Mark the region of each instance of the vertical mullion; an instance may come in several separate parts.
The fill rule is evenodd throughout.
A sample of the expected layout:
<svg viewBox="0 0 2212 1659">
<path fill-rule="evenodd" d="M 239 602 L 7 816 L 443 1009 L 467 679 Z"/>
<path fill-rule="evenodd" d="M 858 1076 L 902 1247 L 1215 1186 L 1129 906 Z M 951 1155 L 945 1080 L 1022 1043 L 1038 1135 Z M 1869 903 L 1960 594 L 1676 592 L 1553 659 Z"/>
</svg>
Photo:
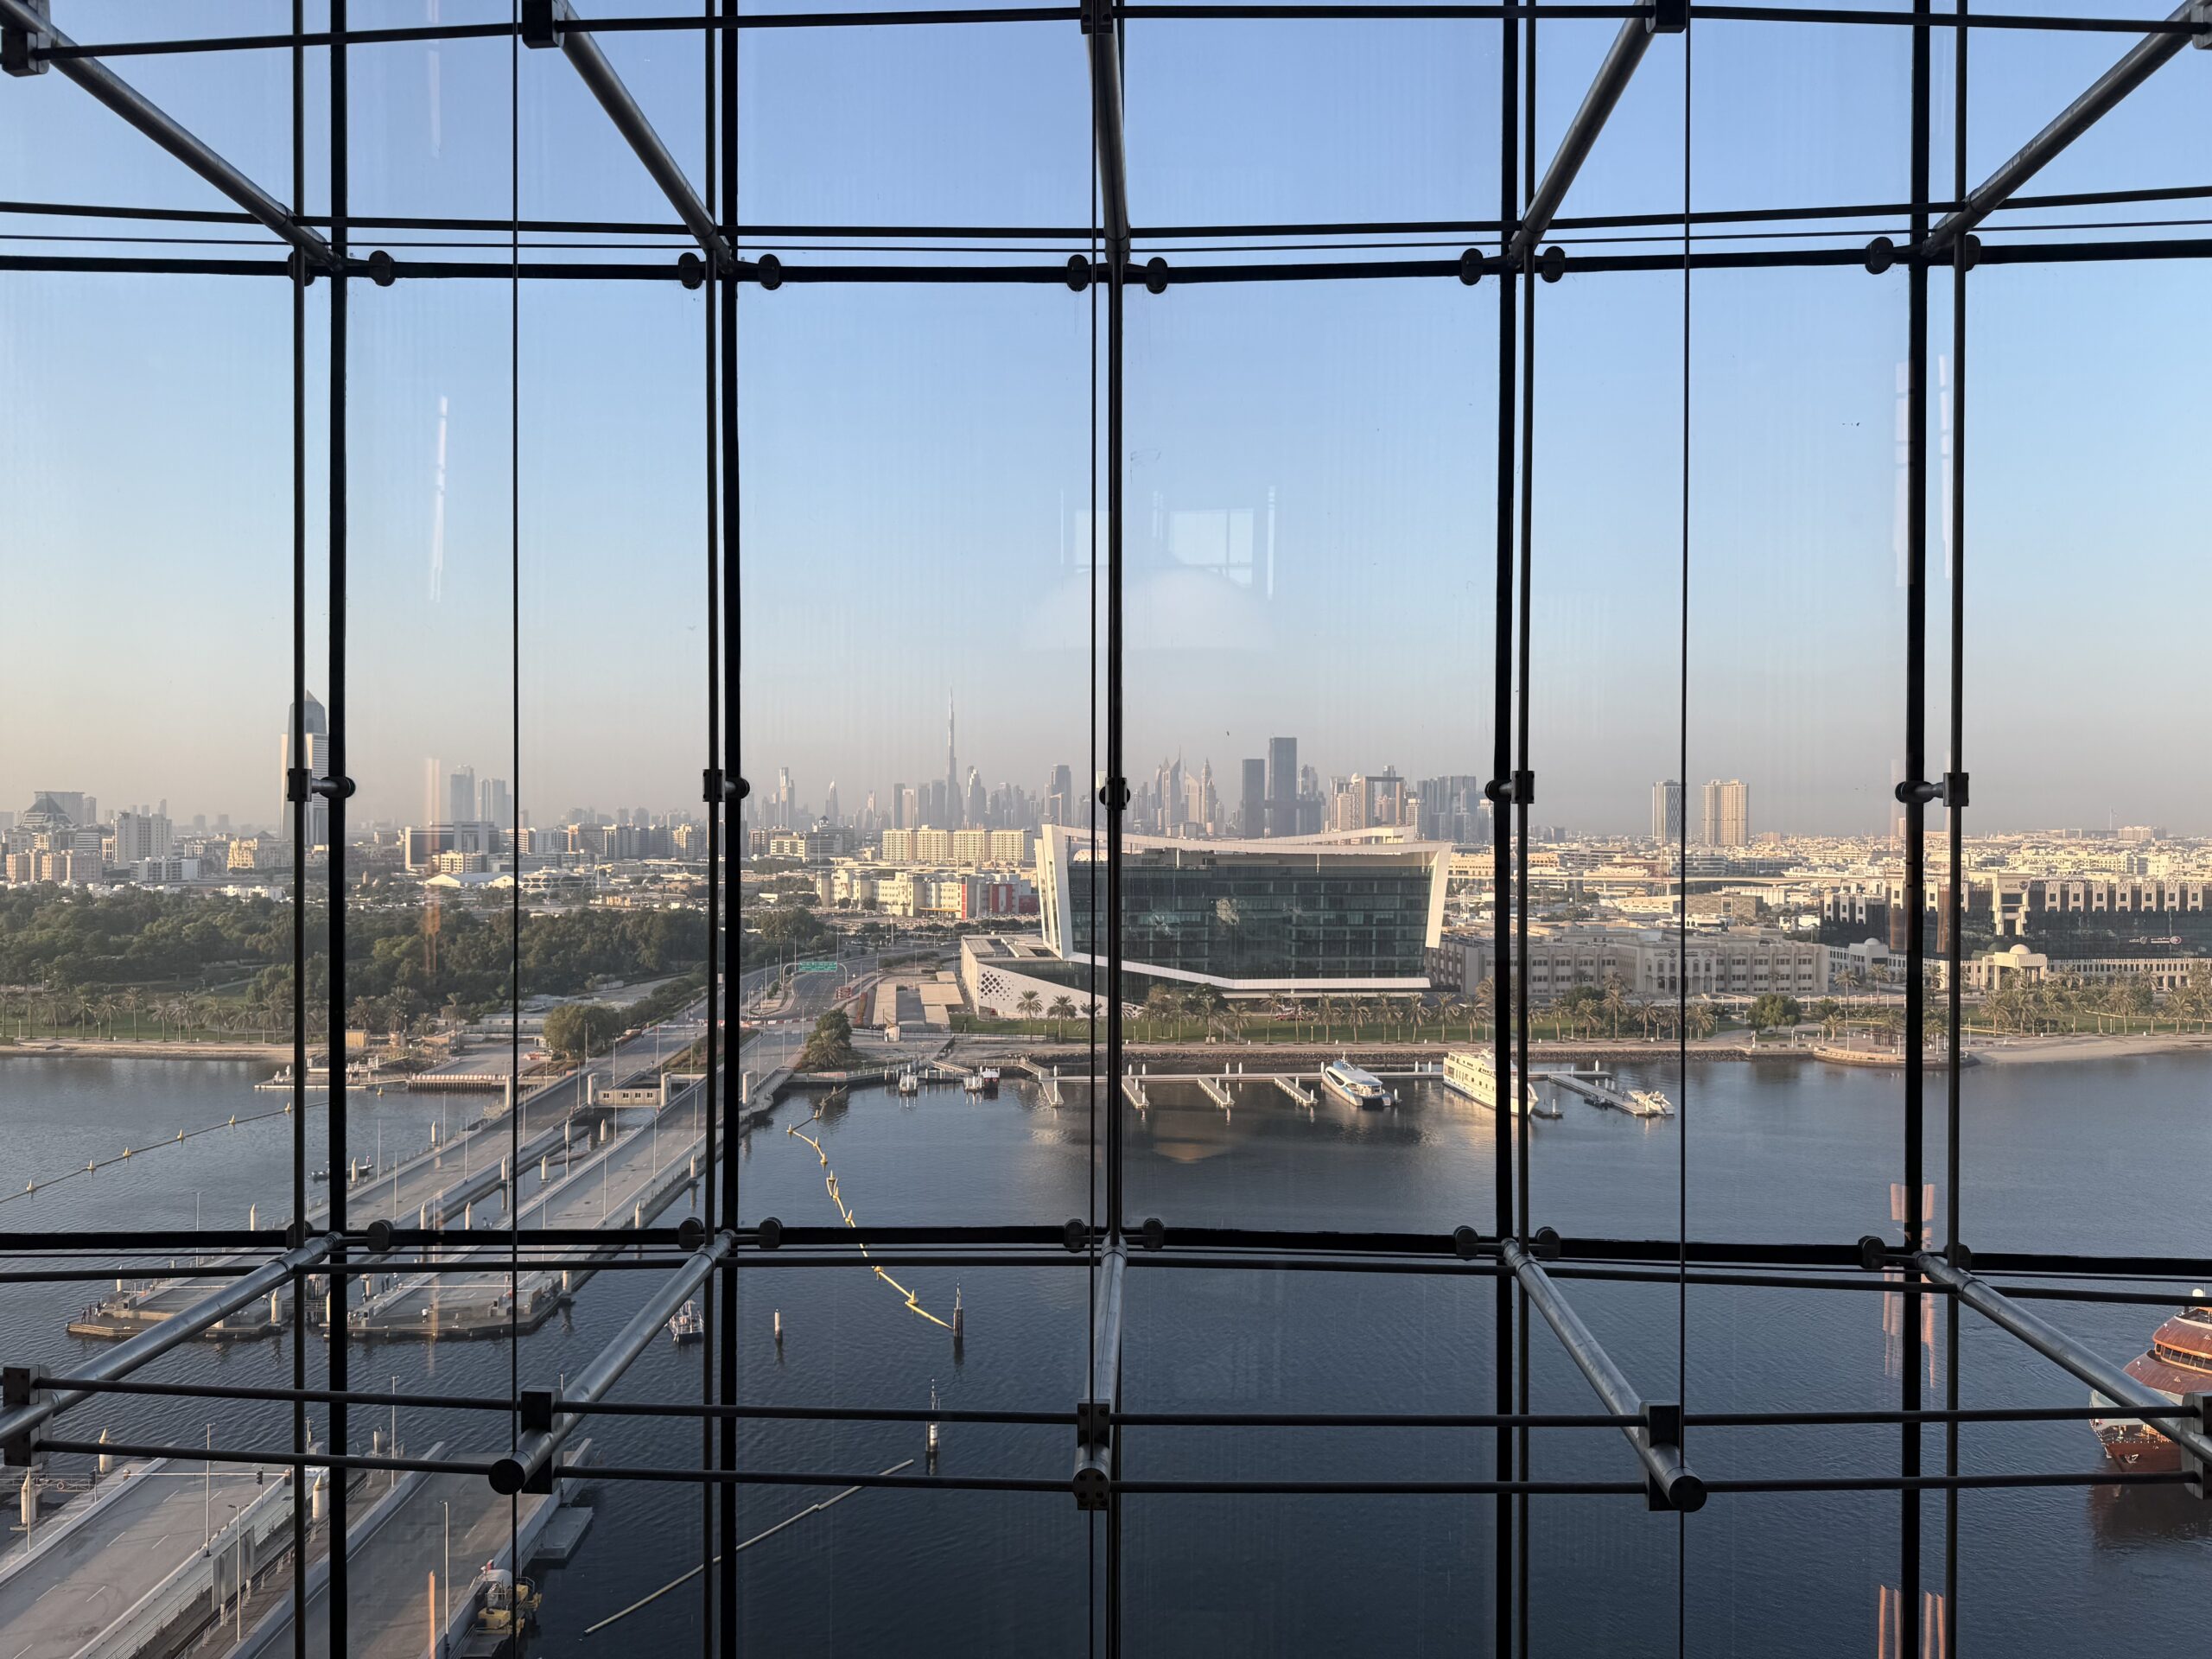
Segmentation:
<svg viewBox="0 0 2212 1659">
<path fill-rule="evenodd" d="M 1535 276 L 1533 251 L 1518 276 L 1522 287 L 1519 493 L 1519 593 L 1516 614 L 1518 695 L 1514 712 L 1517 778 L 1533 775 L 1530 754 L 1531 613 Z M 1515 1106 L 1529 1075 L 1528 983 L 1528 803 L 1517 788 L 1515 794 L 1516 884 L 1513 906 L 1516 963 L 1513 1075 L 1522 1081 L 1504 1098 Z M 1516 1497 L 1515 1526 L 1516 1655 L 1528 1659 L 1531 1603 L 1529 1541 L 1530 1497 L 1524 1492 Z M 1522 167 L 1524 200 L 1532 200 L 1536 188 L 1535 128 L 1537 18 L 1532 13 L 1527 20 L 1523 87 Z M 1531 1235 L 1529 1198 L 1530 1127 L 1526 1111 L 1515 1109 L 1497 1119 L 1501 1130 L 1511 1124 L 1516 1177 L 1516 1235 L 1524 1248 Z M 1516 1410 L 1530 1410 L 1530 1334 L 1527 1294 L 1516 1286 Z M 1530 1433 L 1525 1425 L 1516 1430 L 1515 1475 L 1524 1481 L 1529 1475 Z M 1502 279 L 1509 285 L 1516 279 L 1510 271 Z"/>
<path fill-rule="evenodd" d="M 347 151 L 346 0 L 331 0 L 330 95 L 331 107 L 331 245 L 337 260 L 330 296 L 328 514 L 329 704 L 328 889 L 328 1135 L 329 1201 L 327 1224 L 334 1240 L 341 1240 L 346 1226 L 346 1080 L 340 1042 L 344 1027 L 346 918 L 343 900 L 347 779 L 346 605 L 346 421 L 347 279 L 344 268 L 347 243 Z M 343 1659 L 347 1645 L 346 1493 L 344 1471 L 334 1469 L 329 1483 L 330 1549 L 327 1596 L 332 1659 Z M 329 1255 L 327 1335 L 329 1387 L 337 1392 L 347 1389 L 345 1246 L 335 1241 Z M 346 1405 L 334 1398 L 330 1408 L 329 1443 L 333 1454 L 344 1454 L 347 1446 Z"/>
<path fill-rule="evenodd" d="M 309 270 L 302 253 L 292 256 L 291 290 L 292 370 L 292 706 L 288 787 L 292 817 L 292 1046 L 291 1136 L 293 1205 L 289 1242 L 296 1245 L 305 1239 L 308 1180 L 306 1154 L 307 1000 L 306 995 L 306 875 L 312 793 L 298 785 L 303 774 L 311 781 L 313 770 L 306 743 L 306 286 Z M 306 1659 L 305 1570 L 308 1549 L 305 1466 L 296 1463 L 291 1470 L 292 1615 L 294 1659 Z M 292 213 L 306 215 L 304 102 L 304 0 L 293 0 L 291 60 Z M 289 1281 L 293 1388 L 307 1387 L 305 1338 L 308 1281 L 295 1272 Z M 295 1398 L 291 1411 L 292 1452 L 300 1457 L 307 1452 L 308 1426 L 304 1398 Z"/>
<path fill-rule="evenodd" d="M 1514 615 L 1516 361 L 1516 292 L 1513 274 L 1505 270 L 1499 282 L 1496 480 L 1492 804 L 1493 814 L 1493 896 L 1497 960 L 1494 1055 L 1501 1090 L 1494 1140 L 1494 1228 L 1500 1238 L 1514 1230 L 1514 1178 L 1507 1127 L 1522 1076 L 1513 1064 L 1511 1035 L 1516 975 L 1512 957 L 1512 817 L 1504 785 L 1512 775 Z M 1501 25 L 1499 219 L 1501 249 L 1510 249 L 1518 226 L 1518 0 L 1507 0 Z M 1513 1498 L 1501 1492 L 1495 1503 L 1494 1652 L 1510 1652 L 1515 1626 Z M 1511 1274 L 1500 1273 L 1495 1277 L 1495 1409 L 1502 1414 L 1511 1411 L 1514 1389 L 1514 1289 Z M 1502 1481 L 1512 1478 L 1515 1446 L 1513 1429 L 1500 1426 L 1494 1433 L 1495 1476 Z"/>
<path fill-rule="evenodd" d="M 1953 250 L 1950 452 L 1950 559 L 1948 782 L 1966 776 L 1963 752 L 1965 489 L 1964 433 L 1967 283 L 1971 238 L 1961 235 Z M 1962 800 L 1946 789 L 1948 893 L 1943 908 L 1948 928 L 1948 973 L 1945 1182 L 1946 1248 L 1953 1250 L 1960 1242 L 1961 1160 L 1961 995 L 1965 916 Z M 1954 75 L 1953 200 L 1963 200 L 1967 191 L 1968 10 L 1967 0 L 1957 0 Z M 1944 1592 L 1937 1631 L 1941 1659 L 1950 1659 L 1957 1609 L 1959 1493 L 1955 1486 L 1946 1489 L 1944 1503 Z M 1946 1407 L 1960 1406 L 1961 1308 L 1955 1299 L 1946 1299 Z M 1955 1476 L 1959 1471 L 1960 1425 L 1952 1421 L 1945 1427 L 1945 1472 Z"/>
<path fill-rule="evenodd" d="M 722 734 L 728 772 L 742 785 L 739 696 L 741 644 L 739 629 L 741 568 L 740 525 L 737 351 L 737 276 L 733 269 L 719 285 L 720 498 L 725 567 L 721 591 Z M 734 247 L 738 218 L 738 29 L 734 26 L 734 0 L 724 0 L 721 39 L 721 91 L 720 121 L 721 217 L 726 237 Z M 730 1659 L 737 1653 L 737 1488 L 734 1481 L 719 1484 L 720 1653 Z M 721 1227 L 734 1233 L 739 1221 L 738 1135 L 741 1121 L 734 1054 L 721 1081 L 721 1143 L 727 1165 L 720 1187 Z M 732 1251 L 717 1269 L 720 1293 L 719 1363 L 721 1404 L 737 1404 L 737 1252 Z M 741 979 L 742 923 L 741 884 L 732 884 L 723 910 L 723 969 L 730 976 L 733 1008 Z M 735 1470 L 737 1424 L 734 1415 L 724 1415 L 719 1426 L 717 1469 L 725 1474 Z M 722 849 L 725 864 L 738 853 L 734 822 L 729 847 Z M 724 865 L 718 865 L 710 878 L 710 893 L 724 880 Z"/>
<path fill-rule="evenodd" d="M 706 607 L 707 617 L 706 751 L 704 766 L 708 869 L 703 1109 L 705 1178 L 702 1214 L 710 1222 L 718 1215 L 722 1090 L 718 1067 L 721 970 L 724 957 L 721 938 L 721 838 L 727 790 L 723 784 L 720 685 L 721 637 L 718 482 L 717 322 L 721 291 L 734 281 L 734 274 L 709 260 L 709 289 L 702 303 L 702 396 L 704 437 Z M 711 212 L 717 200 L 718 107 L 715 74 L 719 40 L 713 26 L 716 0 L 702 0 L 707 27 L 702 29 L 703 99 L 702 140 L 705 198 Z M 701 1484 L 701 1659 L 712 1659 L 716 1638 L 716 1576 L 707 1569 L 715 1556 L 716 1484 Z M 702 1298 L 708 1338 L 701 1379 L 702 1405 L 715 1402 L 722 1325 L 716 1298 L 709 1286 Z M 701 1467 L 714 1465 L 716 1429 L 713 1417 L 702 1415 Z M 734 227 L 724 219 L 724 237 L 735 255 Z"/>
<path fill-rule="evenodd" d="M 1106 686 L 1107 950 L 1109 990 L 1107 1003 L 1107 1238 L 1118 1242 L 1122 1236 L 1125 1204 L 1123 1159 L 1126 1112 L 1122 1094 L 1123 1057 L 1122 833 L 1128 797 L 1123 765 L 1123 392 L 1124 287 L 1127 263 L 1122 245 L 1109 240 L 1107 305 L 1107 415 L 1108 539 Z M 1109 1488 L 1106 1650 L 1108 1659 L 1119 1659 L 1122 1633 L 1122 1498 L 1119 1492 Z M 1113 1479 L 1120 1478 L 1119 1431 L 1109 1440 Z M 1096 1273 L 1092 1277 L 1095 1328 Z"/>
<path fill-rule="evenodd" d="M 1914 255 L 1908 264 L 1906 613 L 1904 893 L 1909 923 L 1904 1022 L 1910 1056 L 1904 1069 L 1904 1221 L 1908 1250 L 1922 1249 L 1926 1242 L 1922 1188 L 1924 1173 L 1924 915 L 1926 804 L 1919 786 L 1926 772 L 1926 588 L 1928 266 L 1921 251 L 1928 236 L 1930 159 L 1930 41 L 1929 0 L 1915 0 L 1911 70 L 1911 231 Z M 1900 1493 L 1900 1652 L 1909 1659 L 1920 1649 L 1921 1499 L 1910 1486 Z M 1917 1333 L 1923 1308 L 1917 1270 L 1907 1269 L 1901 1301 L 1904 1362 L 1900 1367 L 1900 1406 L 1910 1413 L 1922 1407 Z M 1900 1427 L 1901 1473 L 1909 1480 L 1921 1474 L 1921 1430 L 1909 1421 Z"/>
</svg>

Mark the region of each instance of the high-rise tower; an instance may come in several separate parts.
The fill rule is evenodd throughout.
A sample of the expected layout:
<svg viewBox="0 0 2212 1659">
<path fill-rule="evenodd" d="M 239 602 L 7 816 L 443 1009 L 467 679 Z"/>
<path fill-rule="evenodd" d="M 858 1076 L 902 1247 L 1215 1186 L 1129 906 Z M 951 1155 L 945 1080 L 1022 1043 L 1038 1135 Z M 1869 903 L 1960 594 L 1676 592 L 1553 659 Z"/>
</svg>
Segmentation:
<svg viewBox="0 0 2212 1659">
<path fill-rule="evenodd" d="M 303 762 L 311 778 L 326 777 L 329 769 L 329 741 L 325 709 L 310 695 L 300 707 Z M 280 740 L 279 812 L 276 821 L 289 831 L 291 820 L 288 782 L 291 765 L 292 720 L 289 716 Z M 325 797 L 313 794 L 308 804 L 307 842 L 310 849 L 328 846 L 328 804 Z"/>
<path fill-rule="evenodd" d="M 953 695 L 949 688 L 947 707 L 947 750 L 946 798 L 948 810 L 956 826 L 963 810 L 963 791 L 957 761 L 955 741 L 955 722 Z"/>
</svg>

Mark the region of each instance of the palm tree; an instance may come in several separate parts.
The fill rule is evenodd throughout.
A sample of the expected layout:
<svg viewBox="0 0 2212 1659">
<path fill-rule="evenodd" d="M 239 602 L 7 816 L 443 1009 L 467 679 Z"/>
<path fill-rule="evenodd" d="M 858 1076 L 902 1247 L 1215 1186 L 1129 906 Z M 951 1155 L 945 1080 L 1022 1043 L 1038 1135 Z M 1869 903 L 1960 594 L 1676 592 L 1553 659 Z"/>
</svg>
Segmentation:
<svg viewBox="0 0 2212 1659">
<path fill-rule="evenodd" d="M 1688 1011 L 1688 1025 L 1690 1035 L 1697 1039 L 1710 1037 L 1717 1029 L 1719 1022 L 1718 1014 L 1709 999 L 1701 996 L 1690 1002 Z"/>
<path fill-rule="evenodd" d="M 1061 1034 L 1060 1022 L 1074 1017 L 1077 1011 L 1071 996 L 1064 994 L 1052 1000 L 1048 1011 L 1055 1021 L 1053 1033 L 1056 1041 Z"/>
<path fill-rule="evenodd" d="M 1043 1004 L 1040 995 L 1033 989 L 1026 989 L 1017 997 L 1015 1005 L 1017 1011 L 1024 1020 L 1034 1020 L 1041 1010 Z"/>
<path fill-rule="evenodd" d="M 1621 1016 L 1630 1007 L 1624 987 L 1617 976 L 1608 974 L 1603 980 L 1600 989 L 1600 1005 L 1611 1019 L 1613 1038 L 1618 1039 Z"/>
</svg>

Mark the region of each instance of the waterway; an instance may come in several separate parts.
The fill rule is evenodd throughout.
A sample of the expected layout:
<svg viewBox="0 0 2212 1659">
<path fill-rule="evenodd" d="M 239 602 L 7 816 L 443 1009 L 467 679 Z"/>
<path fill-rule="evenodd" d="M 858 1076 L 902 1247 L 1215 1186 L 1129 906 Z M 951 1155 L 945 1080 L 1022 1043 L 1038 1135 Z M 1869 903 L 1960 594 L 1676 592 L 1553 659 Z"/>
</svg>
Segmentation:
<svg viewBox="0 0 2212 1659">
<path fill-rule="evenodd" d="M 1122 1567 L 1127 1651 L 1149 1654 L 1463 1654 L 1488 1645 L 1493 1499 L 1160 1494 L 1128 1498 Z M 1624 1069 L 1628 1082 L 1665 1087 L 1681 1115 L 1645 1122 L 1565 1098 L 1563 1119 L 1531 1125 L 1536 1220 L 1582 1236 L 1691 1236 L 1752 1241 L 1887 1233 L 1900 1157 L 1902 1081 L 1896 1074 L 1782 1060 Z M 1897 1582 L 1895 1494 L 1723 1496 L 1694 1518 L 1651 1516 L 1633 1497 L 1553 1497 L 1532 1506 L 1533 1653 L 1876 1655 L 1881 1586 Z M 868 1491 L 785 1530 L 740 1557 L 746 1651 L 1029 1656 L 1090 1651 L 1106 1591 L 1104 1536 L 1065 1495 Z M 1474 1412 L 1489 1408 L 1492 1289 L 1486 1280 L 1149 1268 L 1131 1275 L 1124 1389 L 1130 1409 Z M 2212 1254 L 2201 1188 L 2212 1162 L 2212 1058 L 2177 1055 L 1974 1068 L 1962 1075 L 1965 1237 L 1978 1247 Z M 1130 1211 L 1178 1225 L 1442 1229 L 1491 1223 L 1492 1116 L 1424 1084 L 1395 1112 L 1307 1111 L 1253 1088 L 1228 1115 L 1192 1090 L 1158 1084 L 1128 1144 Z M 1087 1274 L 1077 1267 L 899 1272 L 921 1306 L 967 1309 L 964 1351 L 867 1272 L 766 1268 L 745 1279 L 740 1337 L 745 1398 L 764 1403 L 925 1406 L 1066 1410 L 1082 1384 Z M 861 1221 L 1060 1221 L 1088 1209 L 1090 1111 L 1045 1107 L 1026 1085 L 983 1101 L 938 1089 L 910 1103 L 868 1091 L 816 1122 L 794 1102 L 750 1142 L 738 1169 L 745 1217 L 836 1223 L 815 1137 Z M 1974 1651 L 2088 1652 L 2199 1643 L 2212 1516 L 2175 1491 L 2073 1488 L 1962 1495 L 1958 1637 Z M 1575 1302 L 1643 1391 L 1703 1409 L 1894 1405 L 1899 1365 L 1917 1366 L 1933 1401 L 1943 1388 L 1941 1314 L 1925 1346 L 1882 1294 L 1697 1288 L 1679 1344 L 1675 1286 L 1575 1283 Z M 282 1100 L 249 1090 L 262 1067 L 207 1062 L 12 1058 L 0 1064 L 0 1192 Z M 685 1652 L 697 1639 L 697 1581 L 594 1635 L 585 1632 L 698 1560 L 701 1499 L 696 1487 L 605 1484 L 577 1560 L 547 1577 L 545 1653 Z M 0 1230 L 191 1224 L 234 1224 L 284 1192 L 289 1122 L 283 1117 L 187 1141 L 0 1205 Z M 1133 1478 L 1483 1478 L 1491 1468 L 1487 1431 L 1130 1430 L 1124 1471 Z M 357 1351 L 355 1385 L 499 1392 L 579 1370 L 619 1327 L 643 1280 L 608 1274 L 513 1354 L 501 1343 L 385 1344 Z M 1895 1469 L 1896 1428 L 1758 1428 L 1694 1434 L 1691 1459 L 1707 1475 L 1843 1475 Z M 740 1455 L 749 1468 L 878 1470 L 924 1452 L 918 1425 L 747 1424 Z M 223 1441 L 283 1443 L 285 1410 L 117 1398 L 75 1414 L 74 1432 L 199 1441 L 213 1414 Z M 1961 1387 L 1969 1403 L 2078 1403 L 2084 1391 L 2005 1336 L 1970 1319 L 1963 1330 Z M 97 1349 L 61 1327 L 102 1286 L 0 1286 L 0 1357 L 60 1367 Z M 957 1425 L 945 1428 L 940 1471 L 1066 1478 L 1073 1449 L 1064 1429 Z M 2101 1455 L 2083 1424 L 2051 1423 L 1965 1430 L 1963 1468 L 2097 1470 Z M 391 1094 L 353 1101 L 354 1154 L 418 1150 L 440 1099 Z M 1546 1431 L 1533 1437 L 1538 1474 L 1618 1480 L 1634 1468 L 1611 1431 Z M 610 1459 L 680 1466 L 698 1455 L 696 1426 L 602 1419 L 594 1434 Z M 236 1382 L 289 1379 L 289 1352 L 267 1344 L 187 1350 L 160 1373 Z M 2140 1352 L 2159 1308 L 2044 1305 L 2116 1362 Z M 622 1385 L 637 1399 L 696 1397 L 700 1352 L 656 1343 Z M 502 1416 L 403 1411 L 403 1442 L 505 1445 Z M 1541 1331 L 1531 1351 L 1536 1408 L 1590 1409 L 1589 1393 Z M 761 1530 L 829 1495 L 821 1489 L 742 1487 L 741 1531 Z M 1942 1498 L 1928 1497 L 1925 1584 L 1941 1588 Z M 358 1595 L 421 1594 L 421 1586 L 361 1586 Z"/>
</svg>

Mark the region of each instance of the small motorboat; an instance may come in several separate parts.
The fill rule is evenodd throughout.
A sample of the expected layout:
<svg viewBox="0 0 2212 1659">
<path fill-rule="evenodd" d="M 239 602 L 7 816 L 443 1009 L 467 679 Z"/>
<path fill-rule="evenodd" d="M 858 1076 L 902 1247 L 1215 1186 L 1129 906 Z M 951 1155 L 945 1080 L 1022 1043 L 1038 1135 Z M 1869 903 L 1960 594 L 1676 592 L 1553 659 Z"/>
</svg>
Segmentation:
<svg viewBox="0 0 2212 1659">
<path fill-rule="evenodd" d="M 668 1322 L 668 1328 L 672 1339 L 679 1344 L 702 1340 L 704 1334 L 704 1321 L 696 1300 L 686 1300 Z"/>
</svg>

